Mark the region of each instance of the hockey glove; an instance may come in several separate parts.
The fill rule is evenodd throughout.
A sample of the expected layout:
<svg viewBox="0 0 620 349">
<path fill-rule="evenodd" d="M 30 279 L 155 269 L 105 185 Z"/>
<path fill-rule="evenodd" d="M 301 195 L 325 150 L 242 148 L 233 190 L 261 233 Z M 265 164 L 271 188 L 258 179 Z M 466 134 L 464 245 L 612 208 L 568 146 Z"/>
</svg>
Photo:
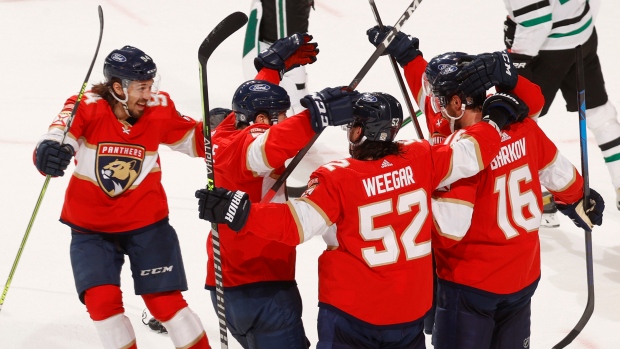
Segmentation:
<svg viewBox="0 0 620 349">
<path fill-rule="evenodd" d="M 532 56 L 510 52 L 513 46 L 515 37 L 517 25 L 508 15 L 504 23 L 504 40 L 506 48 L 509 50 L 511 59 L 514 66 L 517 70 L 518 74 L 523 76 L 531 81 L 533 76 L 531 68 Z"/>
<path fill-rule="evenodd" d="M 394 57 L 401 67 L 403 67 L 418 56 L 422 56 L 422 52 L 419 49 L 419 42 L 418 38 L 407 35 L 402 32 L 398 32 L 385 51 L 388 54 Z M 385 26 L 383 30 L 380 29 L 378 25 L 367 30 L 367 35 L 369 40 L 375 47 L 382 43 L 388 33 L 392 30 L 392 26 Z"/>
<path fill-rule="evenodd" d="M 62 177 L 74 154 L 74 150 L 72 146 L 68 144 L 62 144 L 54 140 L 47 139 L 40 142 L 35 151 L 35 165 L 38 170 L 45 175 L 58 176 Z"/>
<path fill-rule="evenodd" d="M 335 88 L 326 88 L 319 92 L 304 97 L 299 101 L 304 107 L 308 109 L 311 115 L 311 121 L 313 129 L 317 133 L 321 132 L 326 126 L 334 126 L 345 125 L 349 123 L 353 120 L 353 105 L 359 96 L 359 92 L 355 91 L 348 91 L 346 87 L 337 87 Z"/>
<path fill-rule="evenodd" d="M 591 202 L 587 211 L 584 210 L 583 199 L 580 200 L 572 204 L 568 204 L 556 200 L 556 205 L 559 211 L 570 218 L 576 226 L 588 231 L 591 231 L 593 225 L 602 225 L 603 213 L 605 206 L 604 201 L 600 194 L 593 189 L 590 189 L 589 201 Z"/>
<path fill-rule="evenodd" d="M 510 50 L 511 49 L 513 45 L 516 32 L 516 22 L 514 22 L 508 15 L 504 23 L 504 41 L 506 48 L 506 49 Z"/>
<path fill-rule="evenodd" d="M 486 90 L 494 86 L 503 91 L 509 91 L 514 89 L 517 83 L 518 76 L 517 70 L 513 65 L 507 52 L 505 51 L 496 51 L 498 52 L 480 54 L 476 56 L 470 64 L 464 66 L 461 71 L 457 74 L 456 79 L 460 82 L 459 89 L 467 96 L 485 94 Z"/>
<path fill-rule="evenodd" d="M 487 98 L 484 102 L 482 111 L 483 115 L 483 121 L 487 122 L 492 121 L 501 131 L 513 123 L 521 121 L 526 118 L 529 112 L 529 107 L 519 98 L 515 95 L 510 93 L 497 93 Z"/>
<path fill-rule="evenodd" d="M 520 54 L 510 52 L 510 55 L 513 65 L 516 69 L 518 74 L 530 80 L 534 79 L 533 78 L 532 67 L 531 65 L 534 58 L 528 55 Z"/>
<path fill-rule="evenodd" d="M 242 229 L 246 222 L 250 211 L 251 203 L 248 196 L 245 192 L 239 191 L 233 192 L 223 188 L 216 187 L 212 190 L 202 189 L 195 191 L 195 197 L 199 199 L 198 204 L 199 218 L 209 221 L 212 223 L 227 224 L 229 228 L 237 232 Z"/>
<path fill-rule="evenodd" d="M 308 34 L 295 33 L 296 34 L 277 40 L 268 48 L 259 53 L 254 62 L 255 67 L 259 71 L 264 67 L 271 69 L 278 70 L 281 78 L 285 72 L 302 65 L 310 64 L 316 61 L 316 57 L 319 52 L 318 43 L 310 43 L 313 37 Z"/>
</svg>

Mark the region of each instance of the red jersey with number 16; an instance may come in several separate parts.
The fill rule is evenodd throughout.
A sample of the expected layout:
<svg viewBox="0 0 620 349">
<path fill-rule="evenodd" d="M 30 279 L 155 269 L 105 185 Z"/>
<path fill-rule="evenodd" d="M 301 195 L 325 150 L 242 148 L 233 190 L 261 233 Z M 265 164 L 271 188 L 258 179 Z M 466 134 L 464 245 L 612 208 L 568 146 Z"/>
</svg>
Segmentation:
<svg viewBox="0 0 620 349">
<path fill-rule="evenodd" d="M 501 150 L 488 167 L 477 175 L 454 183 L 445 191 L 435 191 L 433 198 L 433 216 L 437 223 L 437 233 L 433 235 L 433 244 L 439 278 L 497 294 L 509 294 L 517 292 L 530 285 L 540 277 L 540 245 L 538 233 L 543 208 L 541 186 L 543 185 L 559 199 L 565 202 L 572 203 L 582 198 L 583 180 L 573 165 L 559 153 L 558 149 L 533 120 L 527 119 L 520 123 L 514 124 L 502 133 Z"/>
</svg>

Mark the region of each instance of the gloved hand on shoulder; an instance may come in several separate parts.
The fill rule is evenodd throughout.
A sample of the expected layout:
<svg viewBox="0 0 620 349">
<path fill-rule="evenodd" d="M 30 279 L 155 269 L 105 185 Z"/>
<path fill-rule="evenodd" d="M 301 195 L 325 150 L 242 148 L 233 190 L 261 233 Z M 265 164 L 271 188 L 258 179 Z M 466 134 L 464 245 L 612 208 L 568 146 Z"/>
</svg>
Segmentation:
<svg viewBox="0 0 620 349">
<path fill-rule="evenodd" d="M 385 52 L 394 57 L 401 67 L 403 67 L 418 56 L 422 56 L 422 53 L 419 49 L 419 39 L 406 34 L 402 32 L 398 32 L 392 41 L 386 48 Z M 392 30 L 392 26 L 385 26 L 382 31 L 379 26 L 375 26 L 367 30 L 367 35 L 369 40 L 375 47 L 382 43 L 388 33 Z"/>
<path fill-rule="evenodd" d="M 38 170 L 45 175 L 58 176 L 62 177 L 70 162 L 70 161 L 74 154 L 74 150 L 72 146 L 68 144 L 62 144 L 55 140 L 47 139 L 39 143 L 35 151 L 34 158 L 35 165 Z"/>
<path fill-rule="evenodd" d="M 326 88 L 319 92 L 303 97 L 300 101 L 303 106 L 308 109 L 311 115 L 311 120 L 314 131 L 318 133 L 328 126 L 334 126 L 345 125 L 349 123 L 353 120 L 353 106 L 360 94 L 354 90 L 350 92 L 346 86 L 331 88 Z"/>
<path fill-rule="evenodd" d="M 314 63 L 317 59 L 316 57 L 319 52 L 318 44 L 309 42 L 314 38 L 308 34 L 295 33 L 293 35 L 283 38 L 277 40 L 268 48 L 259 53 L 253 62 L 258 72 L 264 67 L 271 69 L 278 70 L 281 78 L 288 71 L 299 66 Z"/>
<path fill-rule="evenodd" d="M 592 230 L 593 225 L 602 225 L 603 213 L 605 206 L 604 201 L 600 194 L 593 189 L 590 190 L 589 200 L 590 204 L 587 210 L 584 210 L 584 202 L 583 198 L 572 204 L 568 204 L 556 200 L 556 205 L 559 211 L 570 218 L 576 226 L 588 231 Z"/>
<path fill-rule="evenodd" d="M 519 97 L 511 93 L 500 92 L 489 97 L 484 101 L 482 110 L 483 116 L 482 122 L 493 122 L 501 131 L 516 122 L 520 122 L 528 116 L 529 108 Z"/>
<path fill-rule="evenodd" d="M 491 53 L 485 53 L 474 56 L 474 59 L 467 65 L 463 67 L 455 78 L 460 82 L 459 89 L 467 96 L 483 94 L 490 88 L 494 86 L 501 92 L 507 92 L 513 90 L 517 84 L 518 76 L 517 70 L 512 63 L 508 52 L 504 51 L 499 51 Z"/>
<path fill-rule="evenodd" d="M 200 189 L 195 192 L 195 197 L 199 199 L 198 204 L 199 218 L 218 224 L 227 224 L 229 228 L 237 232 L 241 230 L 245 224 L 249 215 L 251 204 L 249 197 L 245 192 L 239 191 L 232 192 L 224 188 L 214 187 L 214 190 Z"/>
</svg>

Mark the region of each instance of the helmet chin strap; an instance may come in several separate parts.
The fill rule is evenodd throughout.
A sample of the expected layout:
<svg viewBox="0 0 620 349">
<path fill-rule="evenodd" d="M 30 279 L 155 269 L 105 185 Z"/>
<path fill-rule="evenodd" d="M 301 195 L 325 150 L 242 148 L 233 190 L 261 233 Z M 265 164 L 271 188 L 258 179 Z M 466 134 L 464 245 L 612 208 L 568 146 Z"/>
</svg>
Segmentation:
<svg viewBox="0 0 620 349">
<path fill-rule="evenodd" d="M 123 86 L 123 90 L 125 97 L 124 99 L 120 99 L 117 95 L 113 90 L 112 88 L 109 89 L 112 94 L 113 98 L 119 102 L 122 106 L 128 117 L 131 117 L 131 115 L 130 115 L 127 103 L 128 101 L 128 96 L 127 87 Z M 124 86 L 124 81 L 123 84 Z"/>
<path fill-rule="evenodd" d="M 465 109 L 466 105 L 465 104 L 461 104 L 461 111 L 460 115 L 456 116 L 451 116 L 445 108 L 446 107 L 441 107 L 441 113 L 443 117 L 449 120 L 450 124 L 450 128 L 451 132 L 455 132 L 455 121 L 461 119 L 465 113 Z"/>
</svg>

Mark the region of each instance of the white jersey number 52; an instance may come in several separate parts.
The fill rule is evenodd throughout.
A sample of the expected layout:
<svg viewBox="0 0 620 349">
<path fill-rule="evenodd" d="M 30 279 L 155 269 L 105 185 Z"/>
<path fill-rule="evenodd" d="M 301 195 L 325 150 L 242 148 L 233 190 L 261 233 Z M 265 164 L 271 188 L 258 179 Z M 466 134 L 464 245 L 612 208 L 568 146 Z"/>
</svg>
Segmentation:
<svg viewBox="0 0 620 349">
<path fill-rule="evenodd" d="M 390 214 L 393 212 L 391 199 L 359 207 L 360 227 L 360 234 L 365 241 L 382 240 L 385 249 L 381 251 L 377 251 L 376 247 L 362 248 L 362 255 L 367 264 L 372 267 L 396 263 L 401 252 L 397 240 L 396 233 L 391 225 L 380 227 L 374 227 L 374 218 L 383 215 Z M 401 235 L 400 240 L 403 247 L 407 260 L 423 257 L 430 254 L 431 248 L 430 240 L 422 243 L 416 243 L 415 241 L 428 216 L 429 212 L 426 193 L 422 190 L 417 190 L 399 196 L 397 200 L 397 214 L 400 215 L 411 211 L 412 206 L 419 206 L 419 211 Z"/>
</svg>

